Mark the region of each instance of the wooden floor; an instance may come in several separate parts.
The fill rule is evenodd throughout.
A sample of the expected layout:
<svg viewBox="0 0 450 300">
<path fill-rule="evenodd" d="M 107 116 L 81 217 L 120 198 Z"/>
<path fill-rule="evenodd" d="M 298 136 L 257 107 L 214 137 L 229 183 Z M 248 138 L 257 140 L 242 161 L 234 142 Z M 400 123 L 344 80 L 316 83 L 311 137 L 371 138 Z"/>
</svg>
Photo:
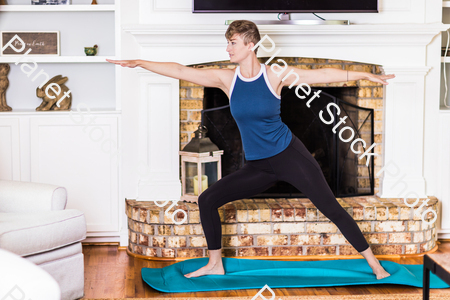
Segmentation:
<svg viewBox="0 0 450 300">
<path fill-rule="evenodd" d="M 135 258 L 128 255 L 125 250 L 118 250 L 118 246 L 111 246 L 107 245 L 101 246 L 83 245 L 83 249 L 85 265 L 85 298 L 141 298 L 166 297 L 243 297 L 256 295 L 259 289 L 252 289 L 232 291 L 197 292 L 191 293 L 163 293 L 155 290 L 147 285 L 141 278 L 141 268 L 145 267 L 158 268 L 168 266 L 175 262 L 158 262 Z M 422 289 L 408 286 L 385 284 L 377 285 L 360 285 L 340 287 L 312 288 L 291 288 L 273 289 L 278 299 L 283 296 L 304 295 L 344 295 L 367 294 L 392 294 L 403 293 L 422 294 Z M 423 257 L 413 258 L 389 259 L 391 261 L 404 264 L 423 264 Z M 440 243 L 438 251 L 443 252 L 450 253 L 450 242 Z M 450 296 L 450 289 L 432 289 L 430 293 L 448 293 Z"/>
</svg>

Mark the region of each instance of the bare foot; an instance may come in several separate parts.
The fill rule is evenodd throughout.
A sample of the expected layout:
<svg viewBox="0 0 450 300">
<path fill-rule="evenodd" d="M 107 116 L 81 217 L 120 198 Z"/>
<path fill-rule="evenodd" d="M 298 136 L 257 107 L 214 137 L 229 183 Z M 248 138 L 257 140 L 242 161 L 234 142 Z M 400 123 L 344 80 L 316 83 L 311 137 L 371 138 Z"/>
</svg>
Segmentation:
<svg viewBox="0 0 450 300">
<path fill-rule="evenodd" d="M 369 265 L 372 269 L 373 273 L 376 275 L 377 279 L 381 279 L 390 276 L 390 274 L 383 268 L 378 260 L 374 255 L 370 247 L 367 248 L 367 249 L 359 253 L 364 256 L 364 257 L 367 261 Z"/>
<path fill-rule="evenodd" d="M 197 277 L 207 275 L 224 275 L 225 273 L 222 263 L 221 262 L 214 265 L 207 264 L 206 266 L 205 266 L 199 269 L 198 270 L 184 275 L 186 278 Z"/>
<path fill-rule="evenodd" d="M 371 265 L 372 270 L 373 272 L 376 276 L 378 280 L 390 276 L 390 275 L 381 265 L 377 260 L 377 263 L 373 266 Z"/>
</svg>

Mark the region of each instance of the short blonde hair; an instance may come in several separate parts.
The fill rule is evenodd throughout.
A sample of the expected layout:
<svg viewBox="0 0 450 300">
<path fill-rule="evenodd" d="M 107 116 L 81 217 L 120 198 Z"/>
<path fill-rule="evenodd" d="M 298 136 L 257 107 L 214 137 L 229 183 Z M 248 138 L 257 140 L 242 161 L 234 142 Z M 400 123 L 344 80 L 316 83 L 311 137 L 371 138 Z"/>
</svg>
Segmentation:
<svg viewBox="0 0 450 300">
<path fill-rule="evenodd" d="M 243 40 L 245 45 L 252 42 L 256 45 L 261 39 L 259 31 L 255 23 L 247 20 L 234 20 L 229 26 L 225 34 L 226 39 L 229 40 L 233 37 L 234 34 L 238 34 Z M 257 54 L 258 47 L 253 51 Z"/>
</svg>

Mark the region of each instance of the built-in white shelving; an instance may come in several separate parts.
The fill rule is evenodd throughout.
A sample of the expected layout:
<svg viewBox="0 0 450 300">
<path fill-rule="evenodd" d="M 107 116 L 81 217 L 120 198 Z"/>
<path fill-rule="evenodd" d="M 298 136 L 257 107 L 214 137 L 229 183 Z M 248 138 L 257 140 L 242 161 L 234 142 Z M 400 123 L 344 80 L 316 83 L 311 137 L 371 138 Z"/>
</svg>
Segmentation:
<svg viewBox="0 0 450 300">
<path fill-rule="evenodd" d="M 0 112 L 0 116 L 7 116 L 30 115 L 37 116 L 39 115 L 43 116 L 44 115 L 50 115 L 52 116 L 57 115 L 61 116 L 62 115 L 79 114 L 81 112 L 78 112 L 76 108 L 72 107 L 71 110 L 57 111 L 54 110 L 50 111 L 39 111 L 28 109 L 16 109 L 12 111 Z M 119 110 L 97 109 L 90 109 L 90 111 L 89 112 L 97 114 L 103 114 L 108 115 L 110 114 L 114 115 L 119 114 L 122 112 Z"/>
<path fill-rule="evenodd" d="M 92 108 L 105 107 L 107 111 L 120 111 L 119 90 L 119 76 L 117 72 L 119 68 L 105 59 L 119 60 L 120 54 L 120 19 L 119 14 L 120 6 L 118 1 L 112 3 L 92 5 L 87 0 L 82 4 L 56 5 L 36 5 L 26 4 L 22 1 L 10 0 L 7 5 L 0 5 L 0 27 L 5 31 L 59 31 L 59 47 L 60 55 L 0 55 L 0 63 L 9 63 L 13 69 L 10 75 L 11 86 L 9 90 L 9 105 L 13 106 L 15 111 L 25 110 L 29 113 L 40 113 L 33 111 L 34 107 L 24 107 L 24 90 L 29 89 L 29 85 L 34 83 L 24 81 L 25 89 L 19 91 L 13 88 L 14 84 L 22 79 L 16 71 L 21 63 L 33 62 L 45 65 L 39 68 L 50 74 L 61 74 L 68 77 L 74 93 L 78 91 L 78 96 L 72 105 L 76 106 L 78 102 L 85 102 Z M 98 43 L 98 54 L 94 56 L 88 56 L 84 54 L 84 47 L 91 47 Z M 96 98 L 86 99 L 86 95 L 98 93 L 100 88 L 104 92 Z M 14 107 L 14 99 L 20 104 Z M 111 90 L 115 90 L 114 94 Z"/>
<path fill-rule="evenodd" d="M 124 221 L 123 197 L 121 193 L 121 123 L 122 115 L 120 99 L 121 66 L 110 63 L 105 59 L 119 60 L 121 56 L 121 0 L 100 0 L 98 5 L 90 5 L 91 0 L 72 0 L 75 4 L 61 5 L 31 5 L 29 0 L 7 0 L 8 5 L 0 5 L 0 31 L 19 32 L 58 32 L 58 55 L 23 55 L 27 51 L 22 49 L 19 53 L 0 55 L 0 64 L 9 64 L 7 103 L 13 110 L 0 113 L 0 179 L 40 182 L 46 182 L 65 187 L 68 191 L 68 208 L 85 212 L 88 239 L 110 242 L 127 239 L 126 216 Z M 37 88 L 56 75 L 67 77 L 68 81 L 63 84 L 70 90 L 71 110 L 36 111 L 44 99 L 37 96 Z M 85 56 L 84 47 L 98 46 L 97 56 Z M 30 40 L 26 48 L 33 48 Z"/>
<path fill-rule="evenodd" d="M 111 59 L 115 60 L 119 58 L 112 56 L 54 56 L 46 55 L 48 56 L 34 55 L 27 55 L 24 59 L 18 63 L 25 63 L 32 60 L 37 63 L 110 63 L 105 59 Z M 24 55 L 5 55 L 0 57 L 0 63 L 14 63 L 20 60 Z"/>
<path fill-rule="evenodd" d="M 104 5 L 0 5 L 0 11 L 17 12 L 28 12 L 26 11 L 35 12 L 39 12 L 43 11 L 47 12 L 68 11 L 80 11 L 84 12 L 89 11 L 116 11 L 116 5 L 112 4 L 106 4 Z"/>
</svg>

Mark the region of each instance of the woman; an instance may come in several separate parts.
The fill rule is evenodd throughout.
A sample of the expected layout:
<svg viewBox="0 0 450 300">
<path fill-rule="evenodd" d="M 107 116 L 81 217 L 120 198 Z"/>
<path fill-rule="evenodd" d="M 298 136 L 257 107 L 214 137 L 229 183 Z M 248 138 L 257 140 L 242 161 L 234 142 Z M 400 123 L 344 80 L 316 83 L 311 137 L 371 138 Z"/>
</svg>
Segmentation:
<svg viewBox="0 0 450 300">
<path fill-rule="evenodd" d="M 364 79 L 384 84 L 389 84 L 384 80 L 396 77 L 392 75 L 377 75 L 366 72 L 347 71 L 331 68 L 311 70 L 305 70 L 289 67 L 279 76 L 269 66 L 259 63 L 256 55 L 257 49 L 251 50 L 261 39 L 256 25 L 252 22 L 244 20 L 236 20 L 230 24 L 225 34 L 228 44 L 226 49 L 230 57 L 230 62 L 237 63 L 238 67 L 234 69 L 197 69 L 170 62 L 156 62 L 141 60 L 106 60 L 113 63 L 132 68 L 138 66 L 162 75 L 191 82 L 203 86 L 220 88 L 228 95 L 232 114 L 239 128 L 247 163 L 239 170 L 224 177 L 212 185 L 199 196 L 198 202 L 201 222 L 208 246 L 209 254 L 209 261 L 207 265 L 184 276 L 188 278 L 212 274 L 225 274 L 221 257 L 221 222 L 217 209 L 227 203 L 236 200 L 250 197 L 264 191 L 279 180 L 288 182 L 303 192 L 325 216 L 335 223 L 345 237 L 357 251 L 363 255 L 378 279 L 390 276 L 376 259 L 362 233 L 353 218 L 340 206 L 328 185 L 318 164 L 302 143 L 280 119 L 280 93 L 283 86 L 288 86 L 294 82 L 295 76 L 290 76 L 283 81 L 283 77 L 292 70 L 299 75 L 300 82 L 309 84 L 338 82 Z"/>
</svg>

